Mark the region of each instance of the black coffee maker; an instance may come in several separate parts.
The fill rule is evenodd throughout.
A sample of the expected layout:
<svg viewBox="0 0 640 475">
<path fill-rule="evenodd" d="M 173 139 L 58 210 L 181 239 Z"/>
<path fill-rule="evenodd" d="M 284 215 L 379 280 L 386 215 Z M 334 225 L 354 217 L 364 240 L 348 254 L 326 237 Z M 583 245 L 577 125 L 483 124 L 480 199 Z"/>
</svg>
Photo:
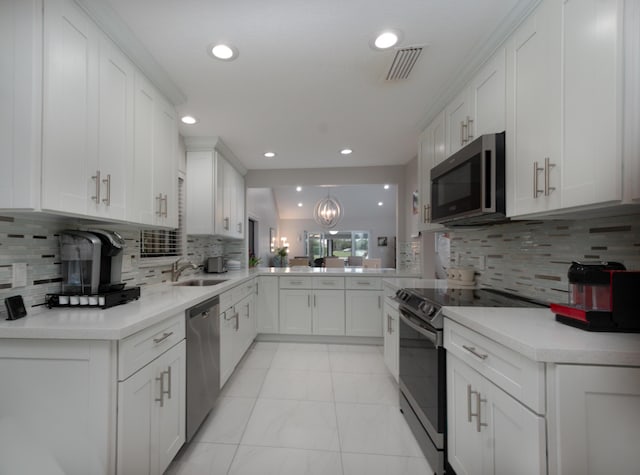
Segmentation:
<svg viewBox="0 0 640 475">
<path fill-rule="evenodd" d="M 62 293 L 70 295 L 89 295 L 120 290 L 126 285 L 121 281 L 122 261 L 122 253 L 125 245 L 125 241 L 120 234 L 114 231 L 98 230 L 82 231 L 68 230 L 60 233 L 62 273 Z"/>
</svg>

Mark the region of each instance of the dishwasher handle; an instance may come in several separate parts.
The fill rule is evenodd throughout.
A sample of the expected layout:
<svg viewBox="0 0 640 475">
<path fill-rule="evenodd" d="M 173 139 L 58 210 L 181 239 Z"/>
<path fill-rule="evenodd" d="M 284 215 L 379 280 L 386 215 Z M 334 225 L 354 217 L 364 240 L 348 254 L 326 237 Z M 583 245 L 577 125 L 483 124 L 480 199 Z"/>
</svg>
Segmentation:
<svg viewBox="0 0 640 475">
<path fill-rule="evenodd" d="M 213 315 L 217 315 L 218 311 L 210 312 L 215 307 L 219 307 L 219 296 L 216 296 L 192 307 L 187 310 L 187 316 L 189 319 L 198 317 L 205 313 L 212 313 Z"/>
</svg>

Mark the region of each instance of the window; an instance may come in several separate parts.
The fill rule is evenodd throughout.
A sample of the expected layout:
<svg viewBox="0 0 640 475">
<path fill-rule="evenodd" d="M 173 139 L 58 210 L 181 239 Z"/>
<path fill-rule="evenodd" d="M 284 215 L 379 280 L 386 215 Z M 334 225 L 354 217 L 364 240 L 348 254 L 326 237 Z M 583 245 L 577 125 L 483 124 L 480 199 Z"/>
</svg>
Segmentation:
<svg viewBox="0 0 640 475">
<path fill-rule="evenodd" d="M 349 256 L 361 256 L 366 258 L 369 254 L 369 233 L 364 231 L 341 231 L 335 234 L 330 234 L 329 232 L 309 233 L 307 240 L 308 255 L 312 256 L 312 260 L 327 256 L 341 257 L 345 258 Z"/>
<path fill-rule="evenodd" d="M 140 230 L 140 258 L 146 258 L 177 257 L 183 255 L 184 243 L 184 177 L 178 177 L 178 228 L 170 230 Z"/>
</svg>

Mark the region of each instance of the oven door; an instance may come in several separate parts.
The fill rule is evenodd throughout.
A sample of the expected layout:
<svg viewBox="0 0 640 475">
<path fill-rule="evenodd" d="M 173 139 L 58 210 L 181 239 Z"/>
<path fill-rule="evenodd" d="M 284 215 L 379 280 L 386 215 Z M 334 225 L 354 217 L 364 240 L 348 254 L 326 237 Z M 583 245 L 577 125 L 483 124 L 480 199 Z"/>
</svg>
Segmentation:
<svg viewBox="0 0 640 475">
<path fill-rule="evenodd" d="M 401 305 L 400 310 L 400 325 L 399 372 L 400 388 L 419 420 L 426 430 L 437 449 L 442 450 L 444 446 L 444 433 L 446 413 L 446 381 L 445 352 L 442 342 L 442 331 L 435 329 Z"/>
</svg>

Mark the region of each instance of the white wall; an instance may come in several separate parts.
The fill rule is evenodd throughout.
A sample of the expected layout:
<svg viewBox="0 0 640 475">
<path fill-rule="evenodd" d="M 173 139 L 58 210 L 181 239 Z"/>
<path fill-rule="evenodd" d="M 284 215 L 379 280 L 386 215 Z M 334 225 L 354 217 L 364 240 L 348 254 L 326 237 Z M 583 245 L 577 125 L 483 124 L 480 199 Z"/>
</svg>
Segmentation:
<svg viewBox="0 0 640 475">
<path fill-rule="evenodd" d="M 413 238 L 417 237 L 418 229 L 419 209 L 417 214 L 413 215 L 413 193 L 418 190 L 418 161 L 417 157 L 406 164 L 405 169 L 405 187 L 404 192 L 400 197 L 400 199 L 403 203 L 405 214 L 404 240 L 408 241 Z"/>
<path fill-rule="evenodd" d="M 394 243 L 396 224 L 394 217 L 384 220 L 379 220 L 361 219 L 355 218 L 349 219 L 345 218 L 339 225 L 340 230 L 349 231 L 368 231 L 370 235 L 369 257 L 382 259 L 381 263 L 383 267 L 395 267 L 395 254 Z M 304 231 L 313 232 L 318 232 L 322 231 L 314 220 L 284 219 L 279 221 L 280 237 L 286 237 L 289 243 L 289 256 L 304 255 Z M 387 236 L 387 247 L 377 247 L 377 238 L 380 236 Z"/>
<path fill-rule="evenodd" d="M 278 235 L 278 212 L 271 188 L 247 188 L 247 217 L 257 221 L 257 232 L 258 240 L 256 252 L 257 256 L 262 259 L 260 266 L 269 266 L 271 254 L 270 251 L 270 228 L 272 228 L 276 236 Z"/>
</svg>

